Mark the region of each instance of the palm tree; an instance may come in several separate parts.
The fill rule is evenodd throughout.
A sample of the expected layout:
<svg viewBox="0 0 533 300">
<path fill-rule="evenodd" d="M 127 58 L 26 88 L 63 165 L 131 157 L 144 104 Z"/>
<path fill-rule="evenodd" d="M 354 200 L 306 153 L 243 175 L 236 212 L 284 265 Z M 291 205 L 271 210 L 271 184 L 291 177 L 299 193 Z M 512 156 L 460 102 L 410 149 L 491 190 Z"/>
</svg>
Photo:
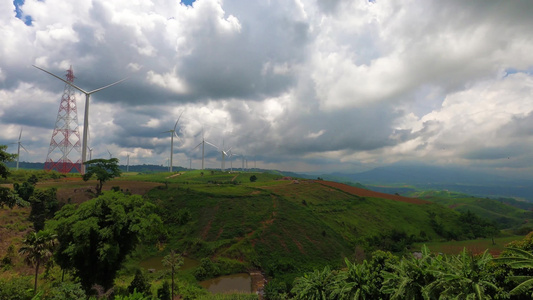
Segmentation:
<svg viewBox="0 0 533 300">
<path fill-rule="evenodd" d="M 295 299 L 323 300 L 329 299 L 330 289 L 332 285 L 334 279 L 334 275 L 328 266 L 326 266 L 323 271 L 316 270 L 311 273 L 307 273 L 302 277 L 296 278 L 294 282 L 294 286 L 291 292 L 295 294 Z"/>
<path fill-rule="evenodd" d="M 492 257 L 487 249 L 482 255 L 475 256 L 464 250 L 456 256 L 452 256 L 442 261 L 441 270 L 432 270 L 436 278 L 434 282 L 428 285 L 426 291 L 430 294 L 439 294 L 442 296 L 459 299 L 492 299 L 490 291 L 495 292 L 499 289 L 494 283 L 494 277 L 488 270 L 488 264 L 492 261 Z"/>
<path fill-rule="evenodd" d="M 385 294 L 390 294 L 390 299 L 425 299 L 425 287 L 429 284 L 434 281 L 435 278 L 432 272 L 432 269 L 436 268 L 439 263 L 439 261 L 432 256 L 428 248 L 424 245 L 422 248 L 422 256 L 419 260 L 413 256 L 402 259 L 399 264 L 389 265 L 392 271 L 383 271 L 382 273 L 384 280 L 381 292 Z"/>
<path fill-rule="evenodd" d="M 171 250 L 170 254 L 164 257 L 162 261 L 163 265 L 171 267 L 172 284 L 171 287 L 171 296 L 173 300 L 174 294 L 174 277 L 175 271 L 179 269 L 183 264 L 184 263 L 184 259 L 181 254 L 176 254 L 175 250 Z"/>
<path fill-rule="evenodd" d="M 495 261 L 499 263 L 505 264 L 514 269 L 526 269 L 533 270 L 533 254 L 530 252 L 522 249 L 516 248 L 506 248 L 505 253 L 509 254 L 510 256 L 496 258 Z M 533 288 L 533 276 L 511 276 L 510 278 L 521 283 L 514 288 L 509 294 L 516 295 L 524 294 L 529 291 Z M 533 293 L 531 293 L 531 297 L 533 298 Z"/>
<path fill-rule="evenodd" d="M 369 270 L 368 263 L 365 259 L 362 264 L 352 263 L 345 257 L 345 262 L 347 266 L 347 269 L 339 272 L 335 279 L 333 290 L 331 295 L 339 299 L 353 299 L 357 300 L 362 299 L 372 299 L 376 297 L 372 292 L 377 290 L 372 281 L 372 277 Z"/>
<path fill-rule="evenodd" d="M 57 235 L 51 232 L 47 231 L 41 231 L 37 232 L 31 232 L 24 238 L 23 242 L 24 246 L 22 246 L 19 250 L 20 255 L 25 255 L 25 262 L 30 266 L 35 266 L 35 273 L 34 294 L 37 290 L 37 282 L 39 269 L 40 265 L 45 263 L 52 257 L 53 253 L 53 249 L 58 243 L 57 239 Z"/>
</svg>

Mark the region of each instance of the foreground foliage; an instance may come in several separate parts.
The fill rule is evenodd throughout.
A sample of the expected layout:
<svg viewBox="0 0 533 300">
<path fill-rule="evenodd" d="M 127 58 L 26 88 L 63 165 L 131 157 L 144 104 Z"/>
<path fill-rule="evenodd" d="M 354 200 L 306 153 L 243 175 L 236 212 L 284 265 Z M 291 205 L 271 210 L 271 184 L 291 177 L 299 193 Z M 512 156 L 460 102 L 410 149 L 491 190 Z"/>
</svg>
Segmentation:
<svg viewBox="0 0 533 300">
<path fill-rule="evenodd" d="M 56 232 L 60 245 L 55 257 L 56 261 L 63 269 L 72 270 L 80 279 L 85 290 L 89 291 L 93 284 L 97 284 L 107 289 L 113 286 L 113 281 L 125 258 L 134 248 L 138 243 L 141 237 L 159 235 L 149 230 L 157 229 L 161 222 L 160 218 L 153 213 L 154 205 L 144 201 L 140 196 L 127 196 L 119 192 L 108 192 L 99 197 L 86 202 L 77 207 L 73 205 L 65 205 L 47 225 Z"/>
<path fill-rule="evenodd" d="M 508 248 L 502 258 L 494 259 L 486 250 L 483 254 L 474 255 L 464 250 L 459 255 L 448 255 L 432 254 L 426 246 L 422 250 L 418 257 L 411 255 L 397 261 L 392 256 L 385 259 L 376 264 L 376 260 L 363 261 L 361 265 L 346 260 L 346 268 L 339 270 L 330 270 L 328 266 L 321 271 L 317 270 L 297 278 L 291 291 L 294 299 L 480 299 L 527 299 L 533 296 L 533 277 L 531 273 L 533 269 L 533 252 L 515 248 Z M 521 271 L 531 275 L 521 275 L 509 272 L 508 267 Z M 514 280 L 519 284 L 509 287 L 508 280 Z M 266 297 L 272 299 L 276 297 Z"/>
</svg>

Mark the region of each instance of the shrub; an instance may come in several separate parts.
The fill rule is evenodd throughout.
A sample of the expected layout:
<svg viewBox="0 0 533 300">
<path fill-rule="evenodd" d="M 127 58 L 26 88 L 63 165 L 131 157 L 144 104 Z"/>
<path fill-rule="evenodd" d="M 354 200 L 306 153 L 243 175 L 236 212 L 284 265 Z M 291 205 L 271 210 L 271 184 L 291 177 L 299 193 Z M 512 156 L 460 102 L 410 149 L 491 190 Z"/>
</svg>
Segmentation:
<svg viewBox="0 0 533 300">
<path fill-rule="evenodd" d="M 144 295 L 150 295 L 151 291 L 150 293 L 151 286 L 147 279 L 145 277 L 141 269 L 137 269 L 134 278 L 128 287 L 128 291 L 132 294 L 134 295 L 135 291 Z"/>
</svg>

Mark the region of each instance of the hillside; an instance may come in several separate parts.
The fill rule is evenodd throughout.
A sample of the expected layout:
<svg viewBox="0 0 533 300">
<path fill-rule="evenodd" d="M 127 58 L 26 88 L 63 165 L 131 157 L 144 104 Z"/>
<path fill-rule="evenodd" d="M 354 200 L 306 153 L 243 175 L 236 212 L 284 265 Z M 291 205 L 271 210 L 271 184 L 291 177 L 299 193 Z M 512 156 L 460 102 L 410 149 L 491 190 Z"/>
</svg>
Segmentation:
<svg viewBox="0 0 533 300">
<path fill-rule="evenodd" d="M 139 174 L 129 173 L 105 184 L 104 189 L 114 189 L 141 195 L 158 206 L 158 213 L 165 224 L 166 236 L 161 236 L 157 244 L 146 244 L 133 255 L 131 264 L 138 264 L 141 260 L 164 255 L 172 248 L 186 253 L 188 257 L 199 260 L 208 258 L 226 273 L 247 271 L 257 269 L 264 271 L 268 276 L 289 283 L 304 272 L 327 265 L 335 267 L 343 266 L 343 258 L 362 259 L 371 251 L 378 249 L 400 252 L 407 250 L 413 242 L 438 241 L 449 239 L 461 239 L 467 232 L 468 226 L 460 222 L 459 214 L 447 207 L 426 200 L 379 193 L 334 182 L 318 180 L 294 179 L 273 173 L 226 172 L 206 170 L 173 173 Z M 95 185 L 94 181 L 84 182 L 75 177 L 38 182 L 37 188 L 55 187 L 61 202 L 79 203 L 88 199 L 87 189 Z M 257 177 L 255 182 L 249 181 L 252 176 Z"/>
<path fill-rule="evenodd" d="M 457 213 L 440 205 L 423 200 L 377 193 L 328 181 L 302 180 L 284 180 L 275 174 L 253 173 L 235 173 L 207 172 L 202 176 L 198 170 L 171 177 L 159 178 L 151 176 L 151 180 L 166 182 L 166 188 L 156 188 L 147 193 L 146 197 L 158 205 L 169 230 L 171 238 L 168 243 L 196 257 L 209 256 L 215 258 L 225 257 L 244 262 L 251 268 L 261 268 L 271 275 L 297 273 L 327 264 L 341 265 L 344 257 L 353 258 L 367 251 L 378 248 L 396 251 L 401 251 L 412 242 L 417 241 L 445 239 L 447 233 L 458 233 L 462 231 Z M 252 175 L 257 175 L 257 182 L 251 183 L 248 178 Z M 190 215 L 190 219 L 185 223 L 183 215 Z M 134 176 L 127 180 L 140 180 L 141 177 Z"/>
<path fill-rule="evenodd" d="M 469 211 L 479 216 L 492 221 L 501 229 L 518 229 L 525 226 L 528 233 L 531 228 L 528 225 L 533 218 L 533 212 L 529 210 L 523 209 L 513 205 L 520 205 L 514 201 L 504 199 L 498 200 L 496 199 L 482 198 L 446 191 L 423 191 L 412 194 L 422 199 L 437 203 L 463 213 Z"/>
</svg>

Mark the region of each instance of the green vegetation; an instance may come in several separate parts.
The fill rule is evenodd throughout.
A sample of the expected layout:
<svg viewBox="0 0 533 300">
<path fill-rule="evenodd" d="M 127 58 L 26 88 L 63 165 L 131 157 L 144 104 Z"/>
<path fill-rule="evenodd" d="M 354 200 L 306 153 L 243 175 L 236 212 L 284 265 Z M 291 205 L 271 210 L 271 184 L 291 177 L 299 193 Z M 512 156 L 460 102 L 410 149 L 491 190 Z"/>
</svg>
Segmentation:
<svg viewBox="0 0 533 300">
<path fill-rule="evenodd" d="M 89 291 L 95 283 L 106 289 L 112 287 L 116 275 L 127 255 L 131 253 L 142 236 L 148 240 L 153 240 L 153 236 L 159 236 L 158 230 L 161 222 L 158 216 L 153 213 L 155 207 L 151 204 L 146 202 L 139 196 L 127 196 L 119 192 L 110 192 L 86 202 L 77 207 L 73 205 L 65 205 L 47 225 L 49 229 L 55 231 L 60 244 L 56 253 L 55 260 L 63 269 L 72 270 L 80 279 L 85 290 Z"/>
<path fill-rule="evenodd" d="M 83 176 L 83 181 L 88 181 L 91 177 L 95 176 L 98 182 L 96 189 L 96 196 L 101 195 L 103 185 L 105 182 L 110 180 L 121 175 L 121 171 L 118 165 L 119 160 L 116 158 L 112 158 L 110 159 L 95 159 L 88 161 L 84 163 L 87 169 L 85 174 Z"/>
<path fill-rule="evenodd" d="M 68 182 L 42 183 L 38 176 L 25 176 L 25 182 L 17 184 L 16 195 L 27 199 L 32 205 L 30 216 L 35 228 L 45 228 L 57 235 L 59 245 L 54 254 L 54 262 L 41 274 L 35 269 L 35 283 L 40 282 L 38 291 L 43 299 L 66 298 L 68 294 L 81 296 L 113 294 L 114 299 L 170 299 L 174 294 L 186 299 L 257 299 L 257 295 L 210 295 L 197 281 L 230 274 L 260 270 L 269 278 L 265 291 L 268 299 L 324 299 L 367 298 L 400 299 L 441 294 L 447 297 L 506 297 L 516 287 L 510 281 L 523 271 L 504 265 L 496 265 L 488 253 L 480 256 L 470 255 L 468 250 L 450 255 L 435 255 L 424 249 L 422 260 L 414 260 L 408 253 L 423 243 L 453 243 L 449 240 L 478 239 L 464 243 L 473 244 L 483 241 L 491 245 L 493 236 L 501 252 L 504 242 L 491 221 L 471 210 L 455 211 L 444 205 L 415 199 L 385 198 L 369 191 L 363 195 L 352 189 L 328 185 L 322 181 L 285 178 L 275 173 L 233 173 L 207 170 L 152 174 L 135 174 L 99 181 L 99 197 L 88 200 L 84 183 L 79 179 Z M 142 196 L 118 191 L 141 181 L 157 182 Z M 69 194 L 74 204 L 66 204 L 59 210 L 57 194 L 65 193 L 67 189 L 78 190 Z M 139 270 L 139 262 L 152 257 L 165 266 Z M 7 253 L 1 253 L 11 271 L 19 267 Z M 197 261 L 197 266 L 182 268 L 183 256 Z M 114 191 L 102 192 L 102 185 L 112 179 Z M 20 247 L 21 238 L 12 250 L 17 251 Z M 500 285 L 501 280 L 507 280 L 507 285 Z M 37 178 L 39 185 L 32 184 Z M 61 284 L 64 274 L 67 279 Z"/>
<path fill-rule="evenodd" d="M 164 263 L 162 264 L 171 268 L 171 294 L 170 294 L 172 299 L 174 296 L 174 286 L 175 288 L 174 280 L 174 276 L 176 271 L 183 265 L 184 261 L 183 257 L 179 254 L 178 254 L 173 250 L 171 250 L 170 254 L 164 257 L 162 263 Z M 163 290 L 169 290 L 167 289 L 169 288 L 165 289 Z"/>
<path fill-rule="evenodd" d="M 413 194 L 413 196 L 428 200 L 450 208 L 462 213 L 470 212 L 477 216 L 490 221 L 497 225 L 499 229 L 510 229 L 519 230 L 520 227 L 524 226 L 528 227 L 522 231 L 524 234 L 530 231 L 533 227 L 525 225 L 529 220 L 533 218 L 533 211 L 527 210 L 531 205 L 527 206 L 526 203 L 522 204 L 516 201 L 512 201 L 508 199 L 494 199 L 474 197 L 459 193 L 444 191 L 423 191 Z"/>
<path fill-rule="evenodd" d="M 54 248 L 57 244 L 56 234 L 48 231 L 40 231 L 38 232 L 31 232 L 27 235 L 23 241 L 23 246 L 19 250 L 19 254 L 25 256 L 25 262 L 31 266 L 35 266 L 34 294 L 37 292 L 37 282 L 39 270 L 40 265 L 45 263 L 52 257 Z"/>
</svg>

